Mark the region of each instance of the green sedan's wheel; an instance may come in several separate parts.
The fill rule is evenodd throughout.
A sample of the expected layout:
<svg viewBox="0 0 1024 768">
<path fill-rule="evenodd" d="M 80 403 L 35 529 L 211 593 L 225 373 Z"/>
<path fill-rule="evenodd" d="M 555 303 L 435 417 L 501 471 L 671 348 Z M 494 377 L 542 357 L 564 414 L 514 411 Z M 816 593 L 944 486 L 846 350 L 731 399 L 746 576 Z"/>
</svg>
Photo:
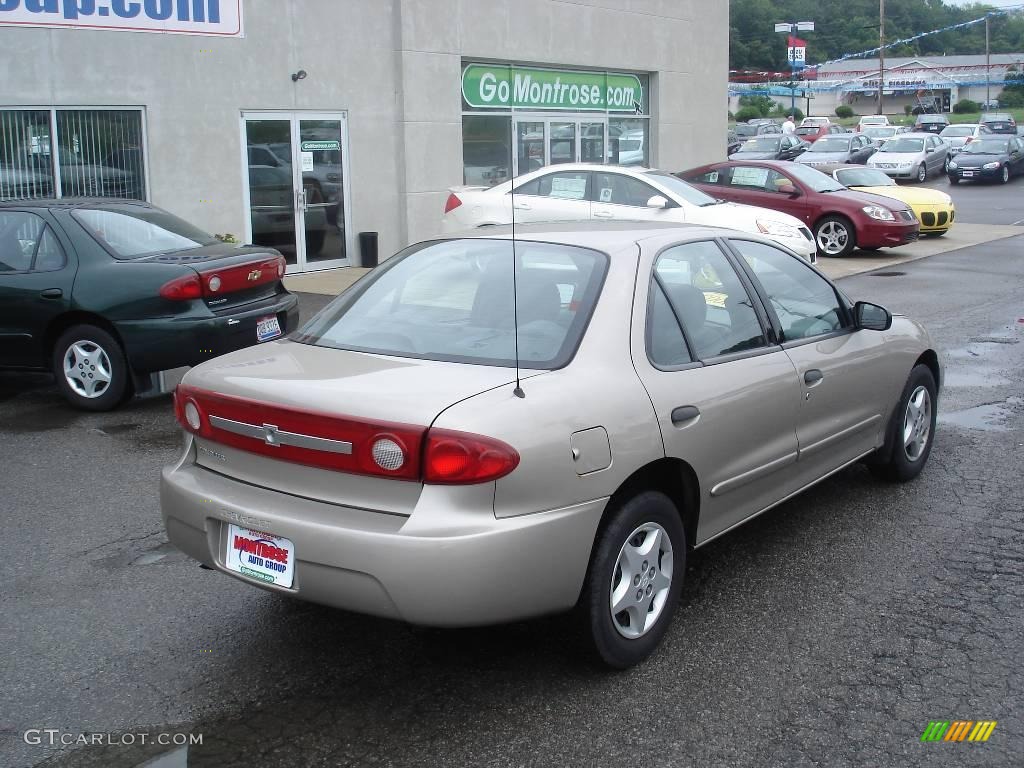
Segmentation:
<svg viewBox="0 0 1024 768">
<path fill-rule="evenodd" d="M 869 459 L 869 467 L 874 474 L 884 479 L 897 482 L 905 482 L 914 478 L 921 472 L 930 454 L 934 438 L 937 412 L 937 387 L 933 373 L 927 365 L 919 364 L 913 368 L 892 417 L 885 446 L 875 455 Z"/>
<path fill-rule="evenodd" d="M 75 407 L 91 411 L 107 411 L 113 409 L 123 400 L 128 388 L 128 367 L 122 350 L 116 339 L 103 329 L 89 325 L 79 325 L 69 329 L 58 339 L 53 352 L 52 369 L 58 385 L 66 400 Z"/>
<path fill-rule="evenodd" d="M 614 507 L 607 513 L 606 522 L 596 539 L 580 604 L 588 640 L 599 658 L 610 667 L 625 669 L 641 662 L 654 651 L 667 631 L 681 590 L 686 560 L 686 536 L 676 507 L 665 494 L 654 491 L 641 493 Z"/>
</svg>

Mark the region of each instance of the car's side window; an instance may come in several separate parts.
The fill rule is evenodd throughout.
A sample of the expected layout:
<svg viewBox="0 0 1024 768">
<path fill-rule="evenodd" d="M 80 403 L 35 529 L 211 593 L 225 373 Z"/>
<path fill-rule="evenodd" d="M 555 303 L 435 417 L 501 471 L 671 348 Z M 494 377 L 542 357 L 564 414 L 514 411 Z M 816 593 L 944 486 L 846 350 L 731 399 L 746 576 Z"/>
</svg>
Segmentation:
<svg viewBox="0 0 1024 768">
<path fill-rule="evenodd" d="M 594 172 L 595 186 L 594 198 L 595 202 L 638 207 L 645 207 L 651 197 L 662 194 L 647 184 L 635 178 L 616 173 Z"/>
<path fill-rule="evenodd" d="M 718 169 L 710 170 L 704 173 L 689 177 L 685 180 L 691 183 L 696 183 L 722 185 L 728 184 L 731 175 L 729 167 L 727 167 Z"/>
<path fill-rule="evenodd" d="M 45 228 L 45 222 L 38 215 L 20 211 L 0 211 L 0 272 L 25 272 L 31 269 L 33 259 Z"/>
<path fill-rule="evenodd" d="M 762 243 L 745 240 L 732 240 L 732 244 L 743 257 L 763 287 L 780 323 L 784 342 L 831 333 L 845 328 L 845 316 L 836 291 L 830 283 L 795 257 L 777 248 Z"/>
<path fill-rule="evenodd" d="M 63 248 L 50 226 L 45 226 L 38 244 L 32 268 L 36 272 L 44 272 L 61 270 L 67 263 L 67 259 Z"/>
<path fill-rule="evenodd" d="M 769 168 L 757 166 L 733 166 L 729 185 L 750 190 L 766 191 L 770 172 Z"/>
<path fill-rule="evenodd" d="M 539 196 L 568 200 L 583 201 L 587 199 L 587 186 L 590 174 L 586 172 L 580 172 L 562 171 L 541 176 L 515 188 L 515 194 Z"/>
<path fill-rule="evenodd" d="M 670 368 L 693 362 L 678 319 L 674 312 L 659 281 L 653 281 L 651 288 L 650 308 L 648 316 L 648 351 L 651 361 L 659 367 Z"/>
<path fill-rule="evenodd" d="M 659 256 L 654 269 L 653 284 L 664 292 L 663 296 L 691 344 L 694 357 L 701 360 L 758 349 L 769 345 L 751 300 L 739 277 L 715 241 L 699 241 L 676 246 L 665 251 Z M 656 302 L 652 307 L 652 317 L 657 309 Z M 652 302 L 658 300 L 656 290 Z"/>
</svg>

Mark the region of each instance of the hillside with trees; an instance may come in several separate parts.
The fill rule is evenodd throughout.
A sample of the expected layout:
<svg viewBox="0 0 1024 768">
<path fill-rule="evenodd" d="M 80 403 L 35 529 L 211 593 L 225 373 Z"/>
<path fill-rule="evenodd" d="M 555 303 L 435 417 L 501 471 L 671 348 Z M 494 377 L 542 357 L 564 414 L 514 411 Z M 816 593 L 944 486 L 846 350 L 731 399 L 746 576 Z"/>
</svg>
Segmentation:
<svg viewBox="0 0 1024 768">
<path fill-rule="evenodd" d="M 773 32 L 775 22 L 814 20 L 817 30 L 800 36 L 808 42 L 807 61 L 809 65 L 876 47 L 878 43 L 878 0 L 730 0 L 730 68 L 775 71 L 787 69 L 785 34 Z M 889 0 L 886 6 L 886 39 L 894 40 L 978 18 L 994 7 L 983 4 L 953 6 L 938 0 Z M 984 23 L 929 36 L 909 44 L 887 49 L 887 56 L 924 56 L 983 53 L 985 49 Z M 991 52 L 996 53 L 1024 52 L 1024 13 L 1018 12 L 1010 16 L 995 16 L 991 21 Z"/>
</svg>

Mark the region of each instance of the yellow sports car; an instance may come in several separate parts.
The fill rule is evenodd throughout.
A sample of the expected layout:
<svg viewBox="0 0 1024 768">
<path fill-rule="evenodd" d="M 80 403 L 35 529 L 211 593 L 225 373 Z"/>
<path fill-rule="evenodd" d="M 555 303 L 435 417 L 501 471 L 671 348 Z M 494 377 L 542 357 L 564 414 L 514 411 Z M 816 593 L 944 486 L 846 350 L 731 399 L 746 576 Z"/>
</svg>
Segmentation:
<svg viewBox="0 0 1024 768">
<path fill-rule="evenodd" d="M 889 197 L 902 201 L 911 207 L 920 224 L 920 234 L 944 235 L 953 224 L 955 217 L 955 208 L 950 195 L 940 191 L 921 187 L 898 186 L 895 180 L 882 171 L 860 165 L 843 165 L 828 170 L 836 181 L 851 189 Z"/>
</svg>

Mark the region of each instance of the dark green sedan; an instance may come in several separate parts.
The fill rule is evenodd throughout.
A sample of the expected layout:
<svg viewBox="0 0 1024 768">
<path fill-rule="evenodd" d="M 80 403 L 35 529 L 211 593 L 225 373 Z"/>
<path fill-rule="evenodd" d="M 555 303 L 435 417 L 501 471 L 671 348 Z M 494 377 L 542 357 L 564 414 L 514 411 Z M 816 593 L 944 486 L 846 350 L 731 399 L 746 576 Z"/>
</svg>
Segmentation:
<svg viewBox="0 0 1024 768">
<path fill-rule="evenodd" d="M 63 394 L 75 407 L 96 411 L 110 410 L 146 384 L 151 373 L 196 364 L 218 355 L 273 339 L 297 328 L 299 302 L 282 284 L 286 261 L 275 249 L 226 244 L 165 211 L 143 202 L 93 199 L 0 202 L 0 368 L 52 371 Z"/>
</svg>

